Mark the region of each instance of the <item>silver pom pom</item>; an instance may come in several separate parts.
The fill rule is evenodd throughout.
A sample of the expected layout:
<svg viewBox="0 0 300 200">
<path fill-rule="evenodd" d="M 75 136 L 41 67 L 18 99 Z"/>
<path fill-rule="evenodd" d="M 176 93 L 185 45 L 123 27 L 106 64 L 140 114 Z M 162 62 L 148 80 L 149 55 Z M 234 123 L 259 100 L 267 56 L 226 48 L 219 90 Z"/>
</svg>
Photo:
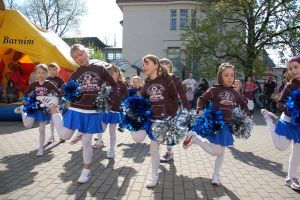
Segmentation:
<svg viewBox="0 0 300 200">
<path fill-rule="evenodd" d="M 254 124 L 252 119 L 247 117 L 247 115 L 242 111 L 240 107 L 237 107 L 233 109 L 232 116 L 233 121 L 231 126 L 233 131 L 233 134 L 238 138 L 242 138 L 247 139 L 251 136 L 251 132 Z"/>
<path fill-rule="evenodd" d="M 183 126 L 182 124 L 186 124 L 186 116 L 179 116 L 175 118 L 173 118 L 169 117 L 165 119 L 161 120 L 153 120 L 151 128 L 152 133 L 154 140 L 161 144 L 170 145 L 175 145 L 185 138 L 186 134 L 187 134 L 188 128 L 187 126 Z"/>
<path fill-rule="evenodd" d="M 112 91 L 111 86 L 106 86 L 104 83 L 101 87 L 100 91 L 99 91 L 95 101 L 96 108 L 97 112 L 107 112 L 111 111 L 110 98 L 109 96 L 111 92 Z"/>
</svg>

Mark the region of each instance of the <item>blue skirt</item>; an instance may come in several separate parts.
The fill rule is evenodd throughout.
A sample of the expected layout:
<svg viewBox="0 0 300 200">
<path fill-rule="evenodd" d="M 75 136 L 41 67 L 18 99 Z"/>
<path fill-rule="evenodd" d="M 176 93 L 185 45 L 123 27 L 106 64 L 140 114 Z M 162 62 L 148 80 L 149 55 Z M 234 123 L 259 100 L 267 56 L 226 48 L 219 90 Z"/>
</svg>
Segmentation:
<svg viewBox="0 0 300 200">
<path fill-rule="evenodd" d="M 48 112 L 44 111 L 36 111 L 35 113 L 31 114 L 27 114 L 28 117 L 31 117 L 35 119 L 36 121 L 41 122 L 50 121 L 51 117 L 51 116 Z"/>
<path fill-rule="evenodd" d="M 110 124 L 115 124 L 120 123 L 121 119 L 120 112 L 106 112 L 108 113 L 104 113 L 103 123 Z"/>
<path fill-rule="evenodd" d="M 294 124 L 290 123 L 290 118 L 283 114 L 282 114 L 281 118 L 278 120 L 275 131 L 278 135 L 285 136 L 287 139 L 292 140 L 293 140 L 294 143 L 300 143 L 300 124 Z"/>
<path fill-rule="evenodd" d="M 64 122 L 64 127 L 69 128 L 67 129 L 77 130 L 82 133 L 86 133 L 93 134 L 100 133 L 104 132 L 101 121 L 102 122 L 104 117 L 104 113 L 84 113 L 72 110 L 69 109 L 65 114 L 63 118 Z"/>
<path fill-rule="evenodd" d="M 234 141 L 233 137 L 232 130 L 226 123 L 216 134 L 202 136 L 201 134 L 197 134 L 199 135 L 204 138 L 205 138 L 211 143 L 217 144 L 223 146 L 232 146 Z"/>
</svg>

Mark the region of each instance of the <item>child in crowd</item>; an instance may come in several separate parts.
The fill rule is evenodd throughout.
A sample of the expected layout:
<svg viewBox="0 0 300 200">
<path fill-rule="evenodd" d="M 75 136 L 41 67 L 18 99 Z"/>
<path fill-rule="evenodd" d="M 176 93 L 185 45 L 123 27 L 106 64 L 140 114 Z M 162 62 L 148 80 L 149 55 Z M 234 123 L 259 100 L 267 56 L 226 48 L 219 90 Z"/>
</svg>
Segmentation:
<svg viewBox="0 0 300 200">
<path fill-rule="evenodd" d="M 280 119 L 276 122 L 278 117 L 274 114 L 264 109 L 260 110 L 265 119 L 270 132 L 271 137 L 275 148 L 281 151 L 288 149 L 290 143 L 292 142 L 292 149 L 290 157 L 289 162 L 288 174 L 285 180 L 285 184 L 295 190 L 300 191 L 299 181 L 297 177 L 297 169 L 300 163 L 300 123 L 291 123 L 291 113 L 287 109 L 286 104 L 287 98 L 291 92 L 295 91 L 300 89 L 300 56 L 290 58 L 287 64 L 288 66 L 288 70 L 290 74 L 291 80 L 287 79 L 287 83 L 283 90 L 282 94 L 277 101 L 277 107 L 282 113 Z"/>
<path fill-rule="evenodd" d="M 112 87 L 111 97 L 112 102 L 118 95 L 118 86 L 117 84 L 105 68 L 106 63 L 90 63 L 87 49 L 82 44 L 74 44 L 71 48 L 70 54 L 73 59 L 80 67 L 76 69 L 76 71 L 72 73 L 71 80 L 76 80 L 82 88 L 82 95 L 76 102 L 72 103 L 63 117 L 59 112 L 57 108 L 51 101 L 45 104 L 50 108 L 55 127 L 61 139 L 67 140 L 70 139 L 76 130 L 82 133 L 83 159 L 83 168 L 80 176 L 78 180 L 79 183 L 87 183 L 91 177 L 91 166 L 93 153 L 92 144 L 92 140 L 93 134 L 104 132 L 104 129 L 101 122 L 104 117 L 104 113 L 96 111 L 96 107 L 95 103 L 96 97 L 101 88 L 102 84 L 107 83 Z"/>
<path fill-rule="evenodd" d="M 178 94 L 174 83 L 166 68 L 160 64 L 159 60 L 156 56 L 152 55 L 146 55 L 143 59 L 143 69 L 146 77 L 145 84 L 142 90 L 142 96 L 149 99 L 151 106 L 152 115 L 152 119 L 156 120 L 158 119 L 162 120 L 168 117 L 175 117 L 178 107 Z M 151 140 L 150 149 L 151 158 L 152 166 L 152 171 L 151 176 L 146 183 L 146 187 L 151 188 L 156 186 L 158 182 L 158 173 L 160 160 L 159 147 L 159 143 L 155 140 Z M 135 142 L 142 142 L 145 138 L 148 133 L 142 132 L 136 131 L 138 132 L 131 132 L 132 137 Z"/>
<path fill-rule="evenodd" d="M 60 69 L 60 68 L 56 63 L 52 63 L 48 65 L 48 75 L 47 80 L 51 81 L 59 90 L 61 90 L 64 83 L 64 81 L 60 76 L 59 78 L 58 73 Z M 54 126 L 53 121 L 51 118 L 50 125 L 50 129 L 51 135 L 49 139 L 48 140 L 48 144 L 50 144 L 54 142 Z"/>
<path fill-rule="evenodd" d="M 164 66 L 168 71 L 176 87 L 178 93 L 178 97 L 180 101 L 184 108 L 185 108 L 188 110 L 192 109 L 191 108 L 190 104 L 187 98 L 186 97 L 184 89 L 181 81 L 179 77 L 174 75 L 173 72 L 173 64 L 170 59 L 164 58 L 162 59 L 160 59 L 160 64 Z M 166 162 L 173 161 L 174 159 L 174 155 L 172 150 L 172 146 L 167 146 L 167 152 L 161 157 L 160 162 Z"/>
<path fill-rule="evenodd" d="M 25 93 L 25 95 L 30 94 L 34 92 L 38 100 L 39 95 L 40 96 L 48 96 L 54 93 L 56 93 L 60 98 L 61 96 L 61 91 L 50 81 L 46 80 L 48 73 L 48 67 L 44 64 L 40 64 L 36 66 L 34 71 L 36 75 L 37 80 L 34 82 L 30 84 L 28 89 Z M 51 117 L 49 113 L 43 108 L 40 107 L 37 111 L 32 114 L 28 114 L 23 112 L 23 106 L 21 106 L 20 111 L 21 111 L 23 123 L 26 128 L 31 128 L 33 125 L 35 120 L 39 122 L 39 147 L 36 155 L 38 156 L 42 156 L 43 154 L 44 149 L 43 147 L 45 139 L 45 128 L 46 124 L 50 121 Z M 58 101 L 58 98 L 53 98 L 53 102 L 54 100 L 57 105 Z M 19 110 L 14 111 L 18 113 Z"/>
<path fill-rule="evenodd" d="M 248 102 L 248 100 L 242 93 L 242 84 L 240 80 L 235 80 L 234 83 L 233 88 L 234 86 L 234 88 L 243 98 L 246 103 Z"/>
<path fill-rule="evenodd" d="M 215 110 L 221 110 L 224 118 L 225 124 L 224 126 L 220 128 L 216 134 L 203 136 L 199 136 L 193 131 L 188 132 L 188 134 L 183 144 L 183 148 L 186 149 L 192 144 L 196 144 L 200 146 L 211 155 L 216 156 L 214 171 L 211 184 L 219 186 L 220 184 L 220 171 L 224 160 L 225 150 L 225 146 L 232 146 L 234 141 L 232 133 L 232 130 L 229 126 L 232 121 L 232 111 L 237 105 L 241 106 L 242 110 L 247 113 L 248 117 L 250 114 L 246 104 L 243 98 L 237 91 L 233 89 L 233 85 L 235 78 L 235 67 L 229 63 L 224 63 L 219 66 L 217 76 L 218 84 L 211 87 L 201 96 L 199 98 L 197 104 L 197 110 L 200 117 L 202 114 L 205 106 L 208 102 L 212 102 Z"/>
<path fill-rule="evenodd" d="M 143 80 L 138 76 L 133 76 L 132 78 L 132 82 L 133 84 L 131 88 L 128 88 L 128 94 L 129 96 L 133 96 L 138 95 L 136 96 L 141 96 L 141 92 L 143 85 Z"/>
</svg>

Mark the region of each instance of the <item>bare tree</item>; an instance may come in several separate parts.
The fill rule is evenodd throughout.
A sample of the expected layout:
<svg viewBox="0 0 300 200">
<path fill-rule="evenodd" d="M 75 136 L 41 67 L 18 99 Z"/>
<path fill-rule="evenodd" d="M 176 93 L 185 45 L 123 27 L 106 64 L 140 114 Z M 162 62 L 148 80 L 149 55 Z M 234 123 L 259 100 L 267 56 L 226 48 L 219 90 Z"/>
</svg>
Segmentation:
<svg viewBox="0 0 300 200">
<path fill-rule="evenodd" d="M 6 8 L 13 9 L 17 9 L 17 5 L 14 0 L 6 0 L 4 1 L 5 3 Z"/>
<path fill-rule="evenodd" d="M 85 0 L 27 0 L 20 8 L 23 13 L 34 23 L 38 26 L 46 30 L 52 30 L 60 36 L 62 36 L 70 30 L 74 31 L 74 30 L 78 29 L 78 25 L 80 17 L 86 14 L 87 10 L 85 4 Z M 6 0 L 12 2 L 14 0 Z"/>
</svg>

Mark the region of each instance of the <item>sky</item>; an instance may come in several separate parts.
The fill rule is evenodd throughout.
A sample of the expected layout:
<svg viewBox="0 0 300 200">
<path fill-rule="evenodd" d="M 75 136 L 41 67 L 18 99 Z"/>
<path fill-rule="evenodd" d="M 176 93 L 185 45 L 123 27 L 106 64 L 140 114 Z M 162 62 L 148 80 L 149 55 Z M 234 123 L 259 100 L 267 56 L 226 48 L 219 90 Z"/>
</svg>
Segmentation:
<svg viewBox="0 0 300 200">
<path fill-rule="evenodd" d="M 123 18 L 123 14 L 122 12 L 116 3 L 116 0 L 85 0 L 87 8 L 87 14 L 81 18 L 79 30 L 79 34 L 74 32 L 67 33 L 65 36 L 68 37 L 97 37 L 103 42 L 111 46 L 122 47 L 122 27 L 120 22 Z M 22 5 L 26 0 L 15 0 L 16 3 Z"/>
<path fill-rule="evenodd" d="M 103 42 L 111 46 L 115 46 L 114 43 L 116 43 L 116 47 L 122 47 L 122 26 L 120 22 L 123 18 L 123 14 L 122 12 L 116 3 L 116 0 L 86 0 L 87 10 L 87 14 L 81 19 L 80 26 L 80 36 L 85 37 L 91 36 L 100 38 L 99 39 Z"/>
</svg>

